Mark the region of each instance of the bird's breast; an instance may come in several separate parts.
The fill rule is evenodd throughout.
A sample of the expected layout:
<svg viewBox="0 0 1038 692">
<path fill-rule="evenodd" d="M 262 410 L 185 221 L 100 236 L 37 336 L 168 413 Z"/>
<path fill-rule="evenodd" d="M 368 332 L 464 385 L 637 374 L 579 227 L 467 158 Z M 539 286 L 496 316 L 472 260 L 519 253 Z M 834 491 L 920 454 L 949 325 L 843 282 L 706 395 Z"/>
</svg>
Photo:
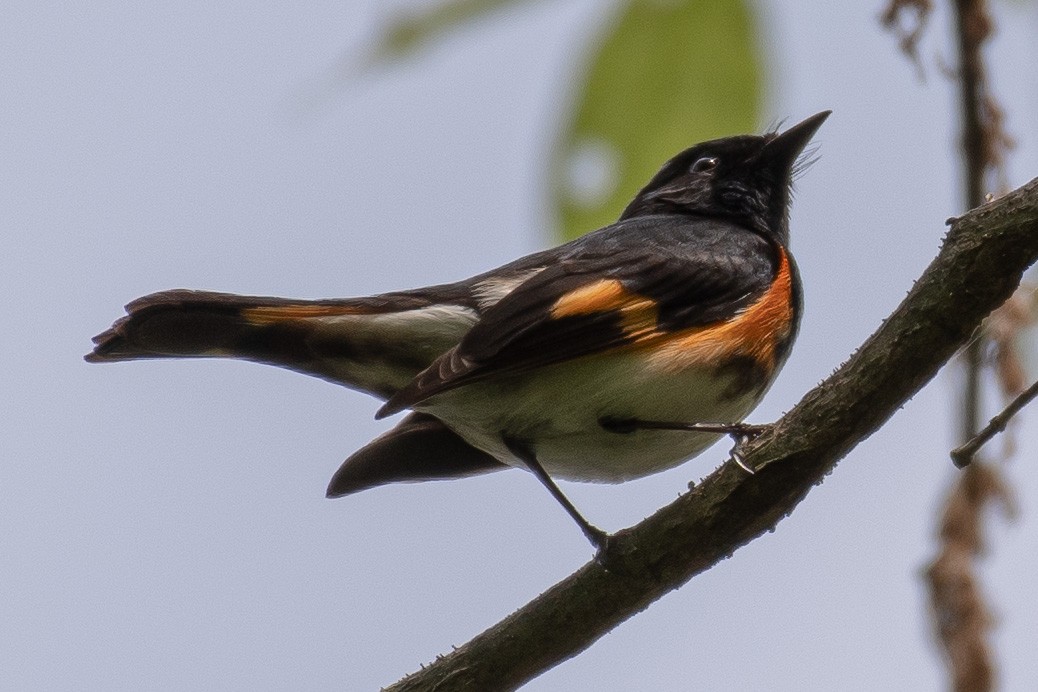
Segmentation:
<svg viewBox="0 0 1038 692">
<path fill-rule="evenodd" d="M 629 352 L 589 357 L 543 368 L 530 374 L 478 382 L 439 394 L 416 407 L 437 416 L 469 443 L 507 464 L 523 467 L 504 444 L 504 436 L 526 441 L 548 473 L 558 478 L 602 482 L 618 482 L 654 473 L 677 465 L 712 444 L 719 436 L 711 434 L 648 430 L 620 434 L 602 427 L 602 419 L 729 423 L 743 420 L 767 389 L 767 381 L 747 388 L 747 372 L 732 364 L 722 368 L 694 367 L 675 372 L 656 369 L 642 353 Z"/>
<path fill-rule="evenodd" d="M 783 361 L 796 329 L 797 314 L 794 271 L 785 249 L 779 248 L 779 261 L 777 271 L 767 290 L 752 303 L 736 312 L 728 319 L 709 324 L 671 331 L 661 331 L 650 334 L 636 342 L 635 347 L 643 349 L 651 365 L 664 371 L 677 372 L 705 365 L 722 368 L 732 364 L 750 365 L 758 371 L 757 380 L 768 381 Z"/>
</svg>

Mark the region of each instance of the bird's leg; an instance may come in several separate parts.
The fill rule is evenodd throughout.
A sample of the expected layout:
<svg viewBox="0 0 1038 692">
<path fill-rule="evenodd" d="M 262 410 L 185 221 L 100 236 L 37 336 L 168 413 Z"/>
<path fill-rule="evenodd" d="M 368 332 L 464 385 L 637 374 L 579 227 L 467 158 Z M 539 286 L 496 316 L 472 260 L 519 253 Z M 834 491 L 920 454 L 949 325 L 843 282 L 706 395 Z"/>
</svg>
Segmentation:
<svg viewBox="0 0 1038 692">
<path fill-rule="evenodd" d="M 731 459 L 741 468 L 749 474 L 756 473 L 745 461 L 742 451 L 745 445 L 767 430 L 769 426 L 744 423 L 692 423 L 610 418 L 601 418 L 599 422 L 604 429 L 621 434 L 631 433 L 637 430 L 663 430 L 726 434 L 733 439 L 734 445 L 730 452 Z"/>
<path fill-rule="evenodd" d="M 502 433 L 502 438 L 509 451 L 524 463 L 574 520 L 587 538 L 596 549 L 600 559 L 607 553 L 610 535 L 589 523 L 562 492 L 541 465 L 532 449 L 525 443 Z"/>
</svg>

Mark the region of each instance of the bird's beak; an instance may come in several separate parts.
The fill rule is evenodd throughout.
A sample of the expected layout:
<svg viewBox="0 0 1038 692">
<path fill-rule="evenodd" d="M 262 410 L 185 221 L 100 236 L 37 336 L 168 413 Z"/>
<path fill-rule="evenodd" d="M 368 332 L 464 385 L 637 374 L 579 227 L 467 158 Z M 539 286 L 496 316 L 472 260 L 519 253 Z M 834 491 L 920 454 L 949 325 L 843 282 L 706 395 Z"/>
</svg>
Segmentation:
<svg viewBox="0 0 1038 692">
<path fill-rule="evenodd" d="M 766 144 L 764 150 L 764 156 L 776 166 L 785 166 L 787 170 L 792 167 L 805 146 L 809 143 L 815 133 L 832 112 L 830 109 L 811 116 L 777 135 Z"/>
</svg>

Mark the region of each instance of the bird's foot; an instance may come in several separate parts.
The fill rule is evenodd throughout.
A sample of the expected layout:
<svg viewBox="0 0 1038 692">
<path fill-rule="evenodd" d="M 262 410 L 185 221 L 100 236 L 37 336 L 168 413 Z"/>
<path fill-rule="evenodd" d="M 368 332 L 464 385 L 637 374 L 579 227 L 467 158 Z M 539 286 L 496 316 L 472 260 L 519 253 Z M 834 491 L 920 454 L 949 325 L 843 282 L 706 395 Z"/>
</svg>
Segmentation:
<svg viewBox="0 0 1038 692">
<path fill-rule="evenodd" d="M 751 466 L 747 464 L 743 451 L 746 445 L 747 445 L 767 430 L 768 426 L 742 423 L 732 425 L 728 435 L 733 439 L 734 444 L 730 452 L 730 459 L 737 465 L 746 472 L 751 475 L 755 474 L 755 470 Z"/>
<path fill-rule="evenodd" d="M 753 475 L 754 469 L 747 464 L 742 449 L 754 439 L 767 430 L 769 426 L 744 423 L 693 423 L 658 421 L 649 421 L 631 418 L 601 417 L 599 421 L 600 426 L 608 431 L 620 434 L 629 434 L 639 430 L 663 430 L 725 434 L 731 437 L 735 443 L 730 453 L 731 460 L 748 473 Z"/>
</svg>

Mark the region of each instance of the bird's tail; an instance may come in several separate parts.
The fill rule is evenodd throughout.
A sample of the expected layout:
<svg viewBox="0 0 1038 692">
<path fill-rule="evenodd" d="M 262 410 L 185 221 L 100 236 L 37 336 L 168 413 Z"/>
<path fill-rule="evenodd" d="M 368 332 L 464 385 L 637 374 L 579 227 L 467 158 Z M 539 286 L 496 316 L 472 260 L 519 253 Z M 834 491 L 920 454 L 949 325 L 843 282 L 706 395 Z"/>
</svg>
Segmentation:
<svg viewBox="0 0 1038 692">
<path fill-rule="evenodd" d="M 404 293 L 345 300 L 304 301 L 174 289 L 146 296 L 126 305 L 127 315 L 115 322 L 111 328 L 94 338 L 94 350 L 84 357 L 88 362 L 112 362 L 154 358 L 223 357 L 244 359 L 289 368 L 388 398 L 461 338 L 476 320 L 474 311 L 462 305 L 439 302 L 428 296 Z"/>
</svg>

